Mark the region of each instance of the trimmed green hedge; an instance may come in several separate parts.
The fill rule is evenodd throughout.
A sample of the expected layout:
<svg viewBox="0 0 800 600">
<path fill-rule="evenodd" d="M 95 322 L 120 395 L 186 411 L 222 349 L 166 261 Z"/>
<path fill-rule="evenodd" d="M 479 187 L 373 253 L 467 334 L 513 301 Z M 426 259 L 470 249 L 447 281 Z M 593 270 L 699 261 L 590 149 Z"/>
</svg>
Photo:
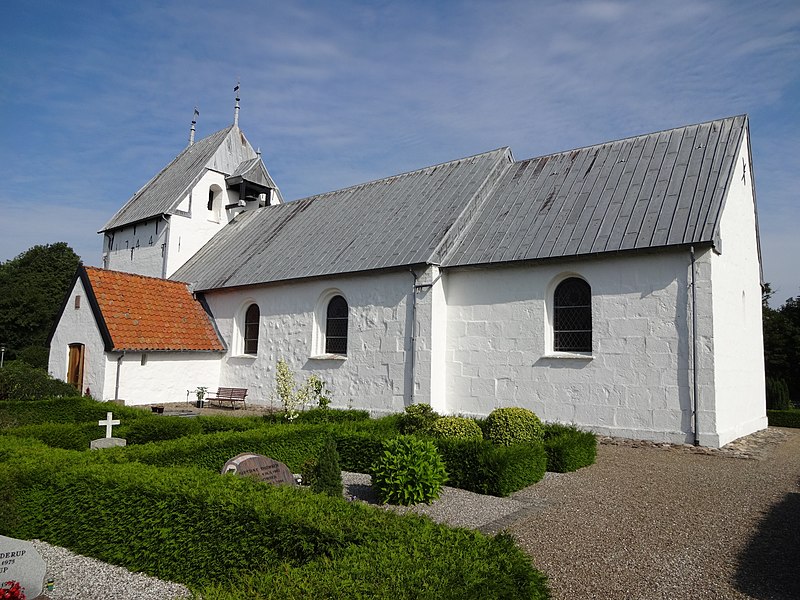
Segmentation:
<svg viewBox="0 0 800 600">
<path fill-rule="evenodd" d="M 105 432 L 95 423 L 41 423 L 43 424 L 28 425 L 9 429 L 2 433 L 6 435 L 22 438 L 33 438 L 53 448 L 84 451 L 89 450 L 91 441 L 104 436 Z"/>
<path fill-rule="evenodd" d="M 594 464 L 596 457 L 597 440 L 593 433 L 579 430 L 577 427 L 558 424 L 546 424 L 544 432 L 544 445 L 548 460 L 547 467 L 548 471 L 562 473 L 575 471 L 580 468 Z"/>
<path fill-rule="evenodd" d="M 547 466 L 547 457 L 542 444 L 537 442 L 517 444 L 510 446 L 496 446 L 486 441 L 455 439 L 434 439 L 434 441 L 444 460 L 448 476 L 448 485 L 483 494 L 505 496 L 537 482 L 543 477 Z"/>
<path fill-rule="evenodd" d="M 20 360 L 6 362 L 0 373 L 0 400 L 23 401 L 33 401 L 45 398 L 61 396 L 66 397 L 80 396 L 82 392 L 77 390 L 72 386 L 60 380 L 52 378 L 45 369 L 34 367 Z"/>
<path fill-rule="evenodd" d="M 793 409 L 789 410 L 767 410 L 768 422 L 769 426 L 800 428 L 800 409 Z"/>
<path fill-rule="evenodd" d="M 363 598 L 548 598 L 544 576 L 534 569 L 529 558 L 506 536 L 491 538 L 469 530 L 449 528 L 414 515 L 405 516 L 287 486 L 275 487 L 247 479 L 182 468 L 164 469 L 135 463 L 114 464 L 92 460 L 102 453 L 78 453 L 48 449 L 40 451 L 29 445 L 11 461 L 0 463 L 0 495 L 5 502 L 0 510 L 0 533 L 26 539 L 36 537 L 98 559 L 189 585 L 206 599 L 334 597 Z"/>
<path fill-rule="evenodd" d="M 122 420 L 124 425 L 125 421 L 144 418 L 153 418 L 153 415 L 140 408 L 122 406 L 113 402 L 98 402 L 90 398 L 80 397 L 70 397 L 28 401 L 0 401 L 0 424 L 9 427 L 47 423 L 77 423 L 102 420 L 109 411 L 114 413 L 114 418 Z"/>
</svg>

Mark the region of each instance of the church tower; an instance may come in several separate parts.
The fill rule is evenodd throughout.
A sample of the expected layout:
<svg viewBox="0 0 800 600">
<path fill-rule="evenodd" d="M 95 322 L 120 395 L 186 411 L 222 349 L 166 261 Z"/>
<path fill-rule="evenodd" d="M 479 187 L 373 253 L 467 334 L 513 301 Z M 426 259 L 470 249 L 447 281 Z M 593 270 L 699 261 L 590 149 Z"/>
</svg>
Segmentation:
<svg viewBox="0 0 800 600">
<path fill-rule="evenodd" d="M 268 172 L 259 152 L 254 149 L 238 126 L 239 98 L 237 85 L 234 124 L 194 143 L 197 108 L 193 120 L 188 146 L 163 169 L 130 198 L 125 204 L 99 231 L 104 234 L 103 249 L 103 266 L 108 269 L 162 278 L 170 276 L 240 212 L 283 202 L 281 194 Z"/>
</svg>

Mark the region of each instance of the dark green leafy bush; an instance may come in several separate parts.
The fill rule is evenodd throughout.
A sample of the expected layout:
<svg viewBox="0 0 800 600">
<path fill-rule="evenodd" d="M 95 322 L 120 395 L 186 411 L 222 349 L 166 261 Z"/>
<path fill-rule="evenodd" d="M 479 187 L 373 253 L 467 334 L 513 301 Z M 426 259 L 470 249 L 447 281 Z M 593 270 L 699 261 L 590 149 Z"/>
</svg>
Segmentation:
<svg viewBox="0 0 800 600">
<path fill-rule="evenodd" d="M 440 415 L 434 411 L 430 405 L 424 404 L 414 404 L 406 407 L 404 412 L 401 416 L 399 422 L 399 429 L 401 433 L 405 434 L 424 433 L 436 420 L 440 418 Z"/>
<path fill-rule="evenodd" d="M 427 503 L 438 498 L 442 486 L 448 478 L 444 464 L 436 448 L 431 442 L 411 436 L 401 436 L 396 438 L 389 439 L 384 442 L 382 452 L 370 471 L 373 489 L 382 503 L 409 505 L 420 503 Z"/>
<path fill-rule="evenodd" d="M 766 377 L 766 396 L 767 408 L 771 410 L 788 410 L 792 408 L 789 389 L 787 383 L 784 379 Z"/>
<path fill-rule="evenodd" d="M 315 471 L 311 487 L 312 491 L 337 498 L 342 498 L 343 486 L 336 445 L 331 435 L 327 435 L 323 444 L 317 457 Z"/>
<path fill-rule="evenodd" d="M 594 464 L 596 457 L 597 439 L 593 433 L 579 430 L 577 427 L 558 424 L 546 424 L 544 430 L 544 445 L 548 456 L 547 469 L 552 472 L 562 473 L 575 471 L 580 468 Z"/>
<path fill-rule="evenodd" d="M 538 417 L 530 410 L 518 407 L 509 407 L 507 408 L 499 408 L 492 411 L 485 421 L 486 427 L 486 438 L 495 444 L 507 446 L 523 442 L 541 441 L 543 437 L 543 426 Z"/>
<path fill-rule="evenodd" d="M 793 409 L 791 410 L 767 410 L 768 424 L 774 427 L 781 427 L 800 428 L 800 409 Z"/>
<path fill-rule="evenodd" d="M 479 426 L 474 420 L 462 417 L 452 416 L 444 416 L 433 422 L 431 426 L 427 429 L 427 433 L 433 437 L 440 438 L 479 439 L 483 439 L 483 434 Z"/>
<path fill-rule="evenodd" d="M 21 360 L 7 362 L 0 371 L 0 400 L 37 400 L 46 398 L 80 396 L 80 392 L 70 385 L 62 381 L 53 378 L 43 369 L 33 367 Z"/>
<path fill-rule="evenodd" d="M 478 493 L 504 497 L 539 481 L 544 476 L 547 466 L 547 457 L 543 444 L 538 442 L 519 444 L 508 446 L 496 446 L 485 440 L 465 440 L 452 438 L 435 440 L 436 445 L 444 461 L 448 476 L 448 485 Z"/>
</svg>

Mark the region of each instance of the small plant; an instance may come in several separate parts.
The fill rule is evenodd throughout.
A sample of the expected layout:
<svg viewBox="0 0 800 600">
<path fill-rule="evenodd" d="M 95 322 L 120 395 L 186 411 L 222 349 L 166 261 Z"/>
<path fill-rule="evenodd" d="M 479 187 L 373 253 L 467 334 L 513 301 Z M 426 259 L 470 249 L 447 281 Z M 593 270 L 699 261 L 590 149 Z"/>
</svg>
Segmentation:
<svg viewBox="0 0 800 600">
<path fill-rule="evenodd" d="M 317 407 L 321 409 L 327 409 L 330 404 L 331 400 L 328 395 L 330 392 L 326 389 L 324 380 L 314 374 L 310 374 L 303 385 L 303 392 L 307 401 L 313 404 L 316 403 Z"/>
<path fill-rule="evenodd" d="M 298 416 L 300 407 L 304 404 L 304 396 L 296 391 L 296 383 L 294 374 L 284 360 L 280 359 L 277 363 L 276 368 L 276 393 L 283 406 L 286 419 L 291 423 Z"/>
<path fill-rule="evenodd" d="M 325 440 L 317 458 L 314 479 L 311 485 L 312 491 L 333 497 L 342 498 L 343 487 L 338 455 L 335 442 L 332 436 L 328 435 Z"/>
<path fill-rule="evenodd" d="M 371 467 L 372 485 L 382 503 L 405 505 L 411 505 L 423 502 L 429 503 L 439 497 L 442 486 L 447 479 L 444 463 L 435 446 L 429 441 L 419 439 L 413 436 L 401 436 L 384 441 L 381 454 L 376 462 Z"/>
<path fill-rule="evenodd" d="M 308 486 L 313 486 L 316 478 L 317 466 L 317 459 L 309 457 L 301 464 L 300 473 L 302 484 Z"/>
<path fill-rule="evenodd" d="M 429 404 L 420 403 L 422 404 L 414 404 L 406 407 L 404 412 L 401 416 L 399 424 L 400 431 L 404 434 L 423 433 L 441 416 L 435 412 Z"/>
<path fill-rule="evenodd" d="M 539 418 L 530 410 L 518 407 L 497 408 L 486 418 L 485 429 L 486 437 L 495 444 L 507 446 L 521 442 L 542 441 L 543 437 L 543 426 Z"/>
<path fill-rule="evenodd" d="M 207 386 L 198 386 L 194 391 L 195 394 L 197 399 L 198 403 L 202 403 L 203 399 L 204 399 L 207 392 L 208 388 Z"/>
<path fill-rule="evenodd" d="M 474 420 L 467 418 L 455 416 L 446 416 L 438 419 L 431 424 L 427 431 L 432 436 L 438 438 L 483 439 L 483 434 L 479 426 Z"/>
</svg>

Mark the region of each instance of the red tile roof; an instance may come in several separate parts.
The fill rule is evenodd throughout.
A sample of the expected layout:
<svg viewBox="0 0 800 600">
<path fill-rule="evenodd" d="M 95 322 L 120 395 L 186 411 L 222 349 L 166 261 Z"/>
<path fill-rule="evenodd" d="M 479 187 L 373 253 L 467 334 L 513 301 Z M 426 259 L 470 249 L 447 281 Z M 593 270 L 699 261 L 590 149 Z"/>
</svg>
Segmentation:
<svg viewBox="0 0 800 600">
<path fill-rule="evenodd" d="M 144 351 L 225 351 L 224 347 L 209 317 L 198 300 L 193 297 L 185 283 L 171 281 L 91 267 L 84 268 L 104 321 L 113 342 L 113 350 Z"/>
</svg>

